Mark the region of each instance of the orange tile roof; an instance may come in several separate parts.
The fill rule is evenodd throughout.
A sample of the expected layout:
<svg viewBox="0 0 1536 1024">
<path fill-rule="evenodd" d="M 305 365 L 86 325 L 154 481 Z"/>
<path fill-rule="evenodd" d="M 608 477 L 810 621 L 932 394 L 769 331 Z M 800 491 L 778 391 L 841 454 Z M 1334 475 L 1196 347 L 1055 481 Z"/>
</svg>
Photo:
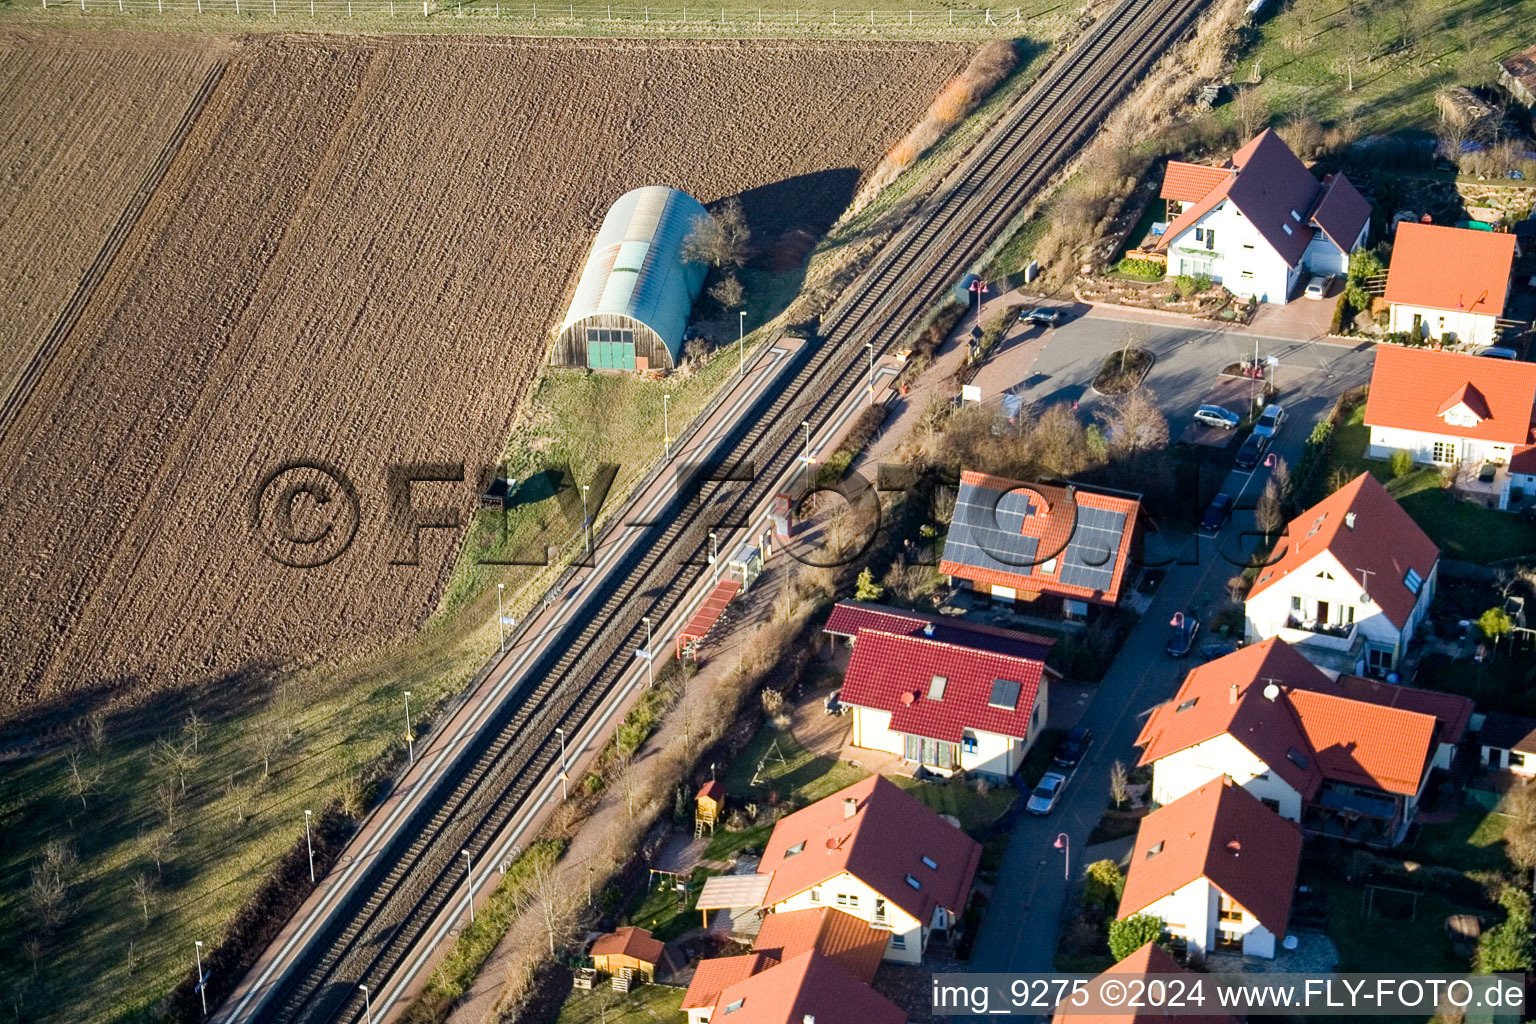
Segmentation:
<svg viewBox="0 0 1536 1024">
<path fill-rule="evenodd" d="M 1406 625 L 1419 597 L 1405 583 L 1409 570 L 1416 572 L 1422 584 L 1429 579 L 1439 557 L 1439 549 L 1375 477 L 1367 471 L 1290 521 L 1283 536 L 1280 558 L 1261 570 L 1248 596 L 1251 600 L 1310 564 L 1320 553 L 1329 552 L 1399 631 Z"/>
<path fill-rule="evenodd" d="M 760 930 L 754 942 L 754 950 L 781 962 L 787 962 L 808 951 L 815 951 L 830 958 L 854 976 L 867 983 L 872 982 L 888 944 L 890 932 L 876 929 L 863 920 L 831 907 L 768 914 L 762 921 Z"/>
<path fill-rule="evenodd" d="M 1224 1015 L 1199 1016 L 1186 1014 L 1160 1013 L 1150 1008 L 1141 1008 L 1119 1013 L 1058 1013 L 1053 1016 L 1053 1024 L 1235 1024 L 1235 1018 Z M 1168 952 L 1154 942 L 1150 942 L 1097 976 L 1089 985 L 1090 996 L 1100 993 L 1094 984 L 1102 979 L 1136 978 L 1150 976 L 1186 975 L 1195 973 L 1178 964 Z M 1105 992 L 1105 1001 L 1112 1005 L 1121 1001 L 1108 998 L 1114 993 Z"/>
<path fill-rule="evenodd" d="M 1160 198 L 1183 202 L 1198 202 L 1229 178 L 1232 169 L 1225 167 L 1217 167 L 1174 160 L 1170 160 L 1166 167 Z"/>
<path fill-rule="evenodd" d="M 873 775 L 781 819 L 774 827 L 757 872 L 772 875 L 761 905 L 772 906 L 846 871 L 927 926 L 937 906 L 959 915 L 967 902 L 981 851 L 979 844 L 883 776 Z M 854 800 L 852 815 L 847 817 L 844 800 Z M 938 865 L 935 869 L 925 865 L 924 856 Z M 908 877 L 920 884 L 915 888 L 907 881 Z"/>
<path fill-rule="evenodd" d="M 701 1009 L 715 1006 L 720 994 L 723 990 L 775 965 L 777 960 L 758 951 L 749 954 L 700 960 L 687 989 L 680 1009 Z"/>
<path fill-rule="evenodd" d="M 1389 302 L 1449 310 L 1462 310 L 1499 317 L 1503 315 L 1515 250 L 1515 235 L 1405 221 L 1397 226 L 1384 297 Z"/>
<path fill-rule="evenodd" d="M 731 985 L 721 991 L 710 1019 L 713 1024 L 802 1024 L 808 1017 L 824 1024 L 905 1024 L 907 1014 L 828 957 L 810 951 Z"/>
<path fill-rule="evenodd" d="M 1440 350 L 1392 345 L 1378 345 L 1364 418 L 1365 425 L 1401 429 L 1524 446 L 1536 439 L 1532 431 L 1533 410 L 1536 406 L 1536 363 L 1514 362 Z M 1447 400 L 1463 395 L 1469 385 L 1485 403 L 1488 413 L 1472 426 L 1451 425 L 1438 415 Z"/>
<path fill-rule="evenodd" d="M 633 926 L 624 926 L 595 940 L 591 949 L 591 956 L 610 955 L 626 955 L 655 965 L 661 960 L 665 947 L 661 941 L 654 939 L 648 930 Z"/>
<path fill-rule="evenodd" d="M 1050 593 L 1108 605 L 1117 604 L 1131 556 L 1140 513 L 1139 500 L 1077 488 L 1026 482 L 965 469 L 961 476 L 956 508 L 988 508 L 994 520 L 1000 515 L 1004 496 L 1027 501 L 1032 514 L 1023 516 L 1018 535 L 1036 539 L 1035 553 L 1020 564 L 1003 569 L 947 556 L 981 547 L 971 539 L 977 529 L 958 511 L 952 519 L 941 571 L 945 575 L 1026 592 Z M 1081 528 L 1086 509 L 1104 510 L 1124 517 L 1113 551 L 1102 548 L 1088 530 Z M 1063 576 L 1101 565 L 1112 566 L 1105 586 L 1098 587 L 1063 582 Z"/>
<path fill-rule="evenodd" d="M 1150 813 L 1142 820 L 1132 852 L 1118 916 L 1128 918 L 1203 876 L 1280 939 L 1285 936 L 1302 845 L 1300 826 L 1283 818 L 1224 776 Z"/>
<path fill-rule="evenodd" d="M 1139 763 L 1145 765 L 1223 734 L 1232 736 L 1307 800 L 1314 798 L 1324 779 L 1365 786 L 1405 795 L 1416 793 L 1438 743 L 1436 715 L 1343 696 L 1337 685 L 1294 649 L 1275 637 L 1193 669 L 1170 701 L 1153 709 L 1136 742 L 1144 749 Z M 1263 695 L 1271 679 L 1279 689 L 1274 700 Z"/>
<path fill-rule="evenodd" d="M 1475 706 L 1472 700 L 1458 695 L 1354 675 L 1342 675 L 1336 681 L 1337 693 L 1351 699 L 1414 711 L 1435 717 L 1438 723 L 1437 742 L 1442 743 L 1459 744 L 1465 733 Z"/>
</svg>

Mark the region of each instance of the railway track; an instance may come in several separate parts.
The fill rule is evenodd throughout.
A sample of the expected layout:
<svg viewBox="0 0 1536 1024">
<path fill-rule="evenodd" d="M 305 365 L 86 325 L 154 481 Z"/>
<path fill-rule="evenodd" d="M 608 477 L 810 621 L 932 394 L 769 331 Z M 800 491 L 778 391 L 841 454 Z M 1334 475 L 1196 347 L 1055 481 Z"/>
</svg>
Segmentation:
<svg viewBox="0 0 1536 1024">
<path fill-rule="evenodd" d="M 292 965 L 230 1020 L 314 1023 L 363 1019 L 362 984 L 378 994 L 442 910 L 463 899 L 460 850 L 478 862 L 494 838 L 522 812 L 534 786 L 559 760 L 558 728 L 572 734 L 598 709 L 632 663 L 631 651 L 643 643 L 642 615 L 660 621 L 679 606 L 704 571 L 708 533 L 716 523 L 748 520 L 795 465 L 804 420 L 821 429 L 866 382 L 866 342 L 882 354 L 907 335 L 992 236 L 1065 161 L 1134 80 L 1187 29 L 1206 0 L 1123 0 L 1086 39 L 1067 51 L 936 192 L 822 319 L 820 338 L 804 347 L 788 384 L 768 390 L 714 449 L 753 469 L 750 480 L 703 482 L 696 488 L 680 487 L 642 537 L 585 586 L 576 610 L 525 669 L 518 686 L 432 785 L 432 792 L 398 826 L 355 883 L 310 935 Z M 636 529 L 616 515 L 609 529 Z"/>
</svg>

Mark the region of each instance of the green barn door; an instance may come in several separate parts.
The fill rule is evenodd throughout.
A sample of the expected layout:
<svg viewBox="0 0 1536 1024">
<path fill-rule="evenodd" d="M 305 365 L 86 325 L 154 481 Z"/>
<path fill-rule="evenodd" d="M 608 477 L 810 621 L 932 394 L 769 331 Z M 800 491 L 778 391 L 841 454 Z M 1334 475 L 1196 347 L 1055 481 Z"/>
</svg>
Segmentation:
<svg viewBox="0 0 1536 1024">
<path fill-rule="evenodd" d="M 588 364 L 591 368 L 602 369 L 631 370 L 635 368 L 636 353 L 632 330 L 588 329 Z"/>
</svg>

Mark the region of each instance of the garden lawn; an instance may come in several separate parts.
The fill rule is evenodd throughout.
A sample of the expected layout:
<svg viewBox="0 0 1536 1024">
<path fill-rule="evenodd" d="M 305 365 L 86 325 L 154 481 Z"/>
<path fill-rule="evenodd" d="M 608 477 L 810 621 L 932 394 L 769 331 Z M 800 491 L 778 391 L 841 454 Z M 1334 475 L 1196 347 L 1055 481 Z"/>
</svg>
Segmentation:
<svg viewBox="0 0 1536 1024">
<path fill-rule="evenodd" d="M 1451 822 L 1421 826 L 1418 838 L 1407 854 L 1413 860 L 1459 868 L 1463 870 L 1508 870 L 1510 866 L 1503 843 L 1507 820 L 1503 815 L 1475 805 L 1465 806 Z"/>
<path fill-rule="evenodd" d="M 684 1024 L 687 1015 L 680 1009 L 685 990 L 659 985 L 643 985 L 627 994 L 615 993 L 605 982 L 590 992 L 572 991 L 562 1008 L 556 1024 Z"/>
<path fill-rule="evenodd" d="M 1455 954 L 1443 929 L 1444 918 L 1463 909 L 1438 894 L 1422 893 L 1418 897 L 1416 914 L 1408 917 L 1410 896 L 1378 891 L 1375 904 L 1381 909 L 1363 916 L 1362 887 L 1316 871 L 1302 880 L 1320 889 L 1328 897 L 1327 933 L 1338 949 L 1340 972 L 1466 972 L 1467 962 Z"/>
<path fill-rule="evenodd" d="M 633 906 L 627 915 L 627 923 L 649 930 L 655 938 L 664 942 L 671 941 L 702 924 L 702 919 L 694 908 L 705 879 L 712 873 L 703 868 L 695 868 L 690 878 L 690 887 L 686 909 L 679 911 L 677 893 L 673 887 L 675 879 L 670 876 L 652 878 L 648 888 L 637 894 L 638 906 Z"/>
</svg>

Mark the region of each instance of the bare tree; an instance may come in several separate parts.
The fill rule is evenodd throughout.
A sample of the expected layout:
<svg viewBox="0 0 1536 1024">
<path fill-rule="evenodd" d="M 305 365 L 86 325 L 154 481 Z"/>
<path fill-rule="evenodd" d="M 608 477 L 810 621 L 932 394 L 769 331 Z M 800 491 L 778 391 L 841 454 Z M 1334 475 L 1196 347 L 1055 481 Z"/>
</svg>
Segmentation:
<svg viewBox="0 0 1536 1024">
<path fill-rule="evenodd" d="M 189 710 L 183 722 L 183 735 L 190 744 L 191 751 L 194 756 L 198 754 L 201 740 L 207 731 L 207 726 L 194 708 Z"/>
<path fill-rule="evenodd" d="M 1122 808 L 1129 801 L 1129 781 L 1128 772 L 1123 762 L 1117 759 L 1112 764 L 1110 775 L 1110 794 L 1117 808 Z"/>
<path fill-rule="evenodd" d="M 725 274 L 709 291 L 710 296 L 723 307 L 728 310 L 736 310 L 745 304 L 745 290 L 739 279 L 733 274 Z"/>
<path fill-rule="evenodd" d="M 1256 505 L 1255 512 L 1256 525 L 1268 537 L 1273 537 L 1278 534 L 1285 521 L 1283 505 L 1276 482 L 1272 479 L 1267 482 L 1263 493 Z"/>
<path fill-rule="evenodd" d="M 557 946 L 570 937 L 575 921 L 575 910 L 579 899 L 566 886 L 558 865 L 558 854 L 553 847 L 536 846 L 528 851 L 529 862 L 517 901 L 522 911 L 536 909 L 545 930 L 549 956 L 556 956 Z"/>
<path fill-rule="evenodd" d="M 144 843 L 146 852 L 155 863 L 157 876 L 163 873 L 164 863 L 169 860 L 174 848 L 174 833 L 167 829 L 158 829 L 146 837 L 144 833 L 140 832 L 140 839 Z"/>
<path fill-rule="evenodd" d="M 1249 87 L 1239 90 L 1233 100 L 1232 113 L 1234 124 L 1240 136 L 1244 139 L 1252 138 L 1268 123 L 1270 114 L 1257 88 Z"/>
<path fill-rule="evenodd" d="M 165 772 L 168 777 L 174 780 L 182 796 L 186 794 L 188 778 L 195 767 L 196 759 L 190 745 L 173 742 L 161 737 L 156 742 L 152 758 L 155 764 Z"/>
<path fill-rule="evenodd" d="M 236 826 L 242 825 L 250 818 L 250 806 L 253 795 L 251 785 L 237 782 L 232 773 L 226 782 L 225 793 Z"/>
<path fill-rule="evenodd" d="M 177 823 L 182 797 L 182 791 L 174 779 L 166 779 L 154 788 L 153 798 L 156 808 L 161 812 L 167 830 L 174 831 Z"/>
<path fill-rule="evenodd" d="M 107 719 L 104 711 L 98 709 L 91 712 L 85 723 L 85 734 L 87 743 L 93 753 L 99 757 L 106 742 L 107 731 L 106 726 Z"/>
<path fill-rule="evenodd" d="M 80 747 L 74 747 L 66 753 L 65 758 L 69 779 L 70 792 L 81 802 L 83 812 L 88 809 L 88 797 L 96 792 L 103 773 L 99 764 L 86 762 L 84 752 Z"/>
<path fill-rule="evenodd" d="M 46 845 L 41 858 L 33 867 L 26 898 L 42 924 L 48 928 L 56 927 L 66 920 L 72 908 L 69 898 L 70 877 L 79 862 L 71 848 L 61 840 L 53 840 Z"/>
<path fill-rule="evenodd" d="M 154 893 L 153 882 L 145 872 L 138 872 L 131 883 L 131 890 L 135 899 L 140 905 L 145 925 L 150 922 L 150 908 Z"/>
<path fill-rule="evenodd" d="M 720 204 L 714 212 L 696 218 L 690 232 L 683 242 L 682 253 L 685 260 L 703 263 L 716 268 L 745 265 L 749 253 L 750 235 L 739 199 L 733 197 Z"/>
<path fill-rule="evenodd" d="M 1165 448 L 1169 439 L 1168 423 L 1156 404 L 1156 395 L 1150 389 L 1140 388 L 1115 403 L 1110 422 L 1109 438 L 1112 450 L 1133 456 Z"/>
<path fill-rule="evenodd" d="M 262 719 L 257 725 L 255 735 L 256 754 L 262 764 L 262 779 L 269 778 L 271 771 L 271 763 L 284 741 L 281 727 L 271 717 Z"/>
</svg>

